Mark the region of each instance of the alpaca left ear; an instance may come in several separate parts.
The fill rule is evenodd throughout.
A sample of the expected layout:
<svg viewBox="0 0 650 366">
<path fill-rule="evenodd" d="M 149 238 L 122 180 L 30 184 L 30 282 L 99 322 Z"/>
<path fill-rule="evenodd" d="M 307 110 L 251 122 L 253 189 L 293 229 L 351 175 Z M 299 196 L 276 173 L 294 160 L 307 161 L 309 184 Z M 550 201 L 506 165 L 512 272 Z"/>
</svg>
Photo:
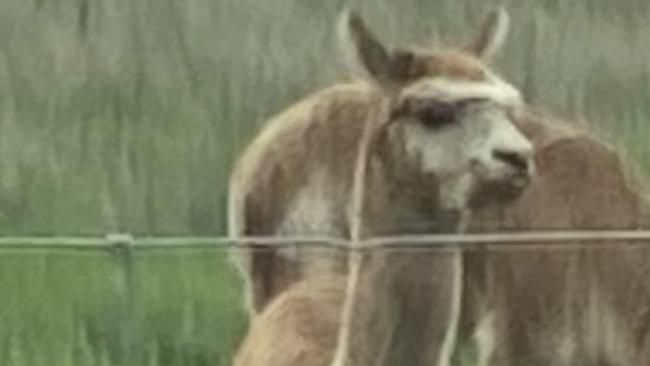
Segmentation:
<svg viewBox="0 0 650 366">
<path fill-rule="evenodd" d="M 360 69 L 365 72 L 367 76 L 383 84 L 389 76 L 390 64 L 390 56 L 388 51 L 385 47 L 368 28 L 360 15 L 354 11 L 346 9 L 342 13 L 339 18 L 339 38 L 344 51 L 353 69 Z"/>
<path fill-rule="evenodd" d="M 473 40 L 469 44 L 467 48 L 469 52 L 484 60 L 490 59 L 499 52 L 505 42 L 510 26 L 510 18 L 504 7 L 501 6 L 487 15 L 479 28 L 479 32 Z"/>
</svg>

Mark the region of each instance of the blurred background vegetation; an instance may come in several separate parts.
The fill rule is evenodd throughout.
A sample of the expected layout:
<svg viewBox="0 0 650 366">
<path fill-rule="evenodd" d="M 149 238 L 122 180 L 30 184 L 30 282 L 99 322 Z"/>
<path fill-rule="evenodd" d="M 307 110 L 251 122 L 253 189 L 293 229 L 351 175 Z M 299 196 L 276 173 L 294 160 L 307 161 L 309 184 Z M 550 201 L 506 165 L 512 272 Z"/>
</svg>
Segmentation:
<svg viewBox="0 0 650 366">
<path fill-rule="evenodd" d="M 219 235 L 224 233 L 226 184 L 232 160 L 269 116 L 306 94 L 336 81 L 345 74 L 334 31 L 335 18 L 345 4 L 358 9 L 381 38 L 392 44 L 430 42 L 438 36 L 460 39 L 471 34 L 479 20 L 498 2 L 482 0 L 327 0 L 111 0 L 0 0 L 0 235 L 98 235 L 123 230 L 138 236 L 175 235 Z M 124 273 L 118 257 L 102 253 L 87 254 L 0 252 L 0 365 L 224 365 L 243 326 L 238 282 L 221 254 L 180 251 L 139 256 L 135 268 L 135 309 L 126 317 L 122 279 Z M 514 22 L 507 46 L 497 63 L 497 70 L 522 89 L 530 102 L 568 120 L 587 120 L 613 141 L 622 145 L 649 173 L 650 91 L 650 2 L 643 0 L 504 0 Z"/>
<path fill-rule="evenodd" d="M 457 39 L 468 36 L 495 1 L 448 0 L 358 1 L 276 0 L 262 4 L 256 0 L 0 0 L 0 232 L 6 235 L 90 235 L 119 230 L 141 235 L 215 235 L 224 233 L 225 184 L 233 157 L 270 116 L 316 88 L 333 83 L 344 75 L 334 30 L 335 18 L 345 3 L 360 10 L 379 35 L 391 44 L 431 42 L 436 34 Z M 616 134 L 637 157 L 647 159 L 649 146 L 644 143 L 650 97 L 650 27 L 646 27 L 650 4 L 643 0 L 515 0 L 503 2 L 513 16 L 512 33 L 497 66 L 503 75 L 522 88 L 531 102 L 567 119 L 582 116 Z"/>
</svg>

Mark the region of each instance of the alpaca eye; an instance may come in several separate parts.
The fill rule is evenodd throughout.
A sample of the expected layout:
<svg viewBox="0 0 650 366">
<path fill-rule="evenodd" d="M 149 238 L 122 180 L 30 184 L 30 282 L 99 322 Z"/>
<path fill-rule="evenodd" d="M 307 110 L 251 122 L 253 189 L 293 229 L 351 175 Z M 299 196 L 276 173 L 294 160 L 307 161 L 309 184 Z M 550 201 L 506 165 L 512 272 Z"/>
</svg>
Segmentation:
<svg viewBox="0 0 650 366">
<path fill-rule="evenodd" d="M 487 102 L 486 98 L 473 97 L 450 102 L 436 101 L 430 102 L 421 108 L 419 115 L 421 123 L 425 126 L 431 128 L 437 128 L 452 124 L 457 121 L 460 114 L 469 107 L 480 103 Z"/>
<path fill-rule="evenodd" d="M 455 103 L 442 102 L 436 101 L 437 102 L 430 103 L 426 106 L 422 108 L 419 114 L 419 119 L 424 126 L 428 128 L 439 128 L 451 124 L 455 122 L 458 109 Z"/>
</svg>

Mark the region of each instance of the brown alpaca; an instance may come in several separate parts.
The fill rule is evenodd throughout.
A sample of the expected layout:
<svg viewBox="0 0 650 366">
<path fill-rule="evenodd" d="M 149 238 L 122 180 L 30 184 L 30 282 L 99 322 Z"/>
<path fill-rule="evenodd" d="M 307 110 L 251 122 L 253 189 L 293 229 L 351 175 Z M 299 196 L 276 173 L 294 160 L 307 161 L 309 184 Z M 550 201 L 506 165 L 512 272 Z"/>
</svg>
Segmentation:
<svg viewBox="0 0 650 366">
<path fill-rule="evenodd" d="M 472 328 L 483 364 L 504 365 L 588 365 L 601 366 L 650 365 L 650 282 L 643 280 L 650 275 L 650 247 L 630 246 L 623 242 L 561 243 L 572 248 L 540 247 L 505 250 L 498 247 L 465 253 L 465 284 L 463 320 L 465 332 Z M 619 155 L 611 148 L 582 133 L 540 128 L 539 118 L 529 114 L 521 123 L 521 127 L 534 144 L 536 151 L 538 176 L 516 203 L 503 207 L 489 207 L 475 217 L 473 231 L 618 230 L 635 230 L 648 227 L 644 190 L 633 180 Z"/>
<path fill-rule="evenodd" d="M 623 243 L 613 243 L 615 248 L 547 249 L 538 246 L 514 252 L 468 252 L 465 256 L 463 323 L 460 344 L 474 343 L 478 352 L 477 365 L 621 365 L 632 366 L 649 364 L 650 356 L 648 344 L 650 288 L 643 279 L 650 275 L 649 250 L 638 247 L 622 248 Z M 515 230 L 574 229 L 632 229 L 646 224 L 642 195 L 626 177 L 624 164 L 614 151 L 589 135 L 547 123 L 540 117 L 529 114 L 519 121 L 521 128 L 534 144 L 539 175 L 512 208 L 486 209 L 476 216 L 474 230 L 510 229 Z M 304 280 L 285 291 L 256 319 L 238 354 L 235 366 L 261 365 L 306 366 L 329 365 L 333 356 L 340 320 L 338 316 L 345 299 L 345 276 L 339 275 Z M 359 285 L 359 302 L 368 301 L 368 288 Z M 367 313 L 359 312 L 357 316 L 367 319 Z M 459 352 L 468 352 L 464 346 Z"/>
<path fill-rule="evenodd" d="M 346 26 L 351 52 L 357 53 L 358 62 L 369 76 L 366 80 L 337 85 L 306 98 L 271 120 L 240 157 L 231 177 L 229 201 L 229 232 L 232 237 L 251 236 L 324 236 L 350 238 L 351 224 L 355 215 L 352 211 L 352 183 L 364 130 L 377 142 L 373 148 L 383 169 L 381 187 L 363 187 L 367 190 L 384 189 L 394 195 L 381 204 L 399 204 L 400 217 L 368 229 L 372 234 L 436 232 L 441 225 L 454 232 L 455 228 L 432 218 L 432 211 L 456 215 L 465 208 L 478 186 L 486 182 L 502 183 L 516 193 L 527 184 L 531 146 L 509 120 L 521 102 L 519 92 L 490 71 L 477 56 L 488 57 L 500 44 L 504 27 L 488 22 L 471 46 L 471 51 L 402 49 L 389 52 L 369 33 L 359 18 Z M 289 283 L 309 272 L 312 261 L 296 253 L 285 253 L 272 250 L 240 250 L 234 259 L 249 283 L 250 304 L 253 311 L 259 310 Z M 340 270 L 340 260 L 330 266 Z M 323 265 L 321 258 L 316 258 L 320 269 Z"/>
<path fill-rule="evenodd" d="M 269 304 L 263 312 L 253 317 L 249 330 L 235 357 L 233 366 L 326 366 L 331 363 L 336 346 L 338 330 L 341 324 L 341 310 L 344 304 L 346 276 L 333 274 L 311 277 L 293 284 Z M 367 291 L 358 294 L 357 299 L 364 302 L 367 298 Z"/>
<path fill-rule="evenodd" d="M 519 92 L 489 70 L 483 60 L 501 45 L 509 22 L 504 10 L 489 16 L 475 41 L 465 51 L 404 49 L 389 52 L 368 30 L 359 16 L 347 12 L 340 23 L 353 52 L 370 80 L 332 87 L 304 100 L 271 121 L 243 155 L 231 180 L 230 228 L 233 236 L 327 235 L 355 240 L 371 236 L 426 233 L 458 232 L 469 211 L 490 203 L 511 201 L 527 186 L 533 169 L 532 146 L 512 122 L 522 106 Z M 284 306 L 302 306 L 311 302 L 292 285 L 302 278 L 316 288 L 319 281 L 331 281 L 354 290 L 346 299 L 338 341 L 336 365 L 448 365 L 455 342 L 460 306 L 462 259 L 459 249 L 450 248 L 433 253 L 404 253 L 376 252 L 365 256 L 351 268 L 354 275 L 342 280 L 335 274 L 346 272 L 346 256 L 328 256 L 298 247 L 295 253 L 283 253 L 273 247 L 240 255 L 238 262 L 248 282 L 252 313 L 263 311 L 253 322 L 252 329 L 236 360 L 236 365 L 269 364 L 257 343 L 274 334 L 262 335 L 285 313 Z M 287 294 L 266 311 L 266 305 L 286 290 Z M 305 362 L 300 351 L 295 362 Z M 359 287 L 369 297 L 359 297 Z"/>
</svg>

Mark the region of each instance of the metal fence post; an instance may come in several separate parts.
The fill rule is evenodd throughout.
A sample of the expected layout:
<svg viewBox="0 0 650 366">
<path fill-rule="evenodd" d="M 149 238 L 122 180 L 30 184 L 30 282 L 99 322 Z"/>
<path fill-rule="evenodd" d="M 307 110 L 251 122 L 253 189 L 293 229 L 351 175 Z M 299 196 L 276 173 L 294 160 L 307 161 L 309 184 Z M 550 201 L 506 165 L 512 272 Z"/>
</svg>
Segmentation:
<svg viewBox="0 0 650 366">
<path fill-rule="evenodd" d="M 134 240 L 132 236 L 128 234 L 108 234 L 106 237 L 107 243 L 113 247 L 117 256 L 123 275 L 123 304 L 124 318 L 122 319 L 120 341 L 124 359 L 131 363 L 133 359 L 133 348 L 135 341 L 135 302 L 134 263 L 133 252 Z"/>
</svg>

